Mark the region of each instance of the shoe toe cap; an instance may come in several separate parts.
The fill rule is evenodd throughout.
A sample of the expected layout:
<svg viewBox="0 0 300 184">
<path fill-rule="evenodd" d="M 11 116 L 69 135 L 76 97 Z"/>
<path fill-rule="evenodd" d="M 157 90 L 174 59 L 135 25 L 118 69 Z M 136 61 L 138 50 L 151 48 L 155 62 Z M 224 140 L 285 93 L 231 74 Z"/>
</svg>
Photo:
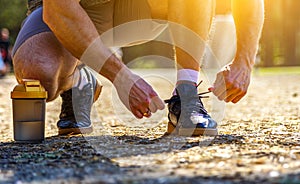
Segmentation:
<svg viewBox="0 0 300 184">
<path fill-rule="evenodd" d="M 66 120 L 68 119 L 62 120 L 62 119 L 57 122 L 57 127 L 61 129 L 70 128 L 74 128 L 74 125 L 76 125 L 76 122 L 73 120 Z"/>
<path fill-rule="evenodd" d="M 213 120 L 210 116 L 205 117 L 203 116 L 196 116 L 198 117 L 193 117 L 192 120 L 193 124 L 197 124 L 197 128 L 216 128 L 217 126 L 217 122 Z"/>
</svg>

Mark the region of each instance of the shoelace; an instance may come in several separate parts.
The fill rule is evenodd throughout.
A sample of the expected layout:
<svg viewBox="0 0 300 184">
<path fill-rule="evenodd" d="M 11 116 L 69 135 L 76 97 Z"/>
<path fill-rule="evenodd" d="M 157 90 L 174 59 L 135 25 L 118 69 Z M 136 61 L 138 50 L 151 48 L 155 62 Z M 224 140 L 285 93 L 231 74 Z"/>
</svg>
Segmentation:
<svg viewBox="0 0 300 184">
<path fill-rule="evenodd" d="M 181 100 L 180 99 L 179 95 L 175 96 L 174 96 L 169 99 L 164 100 L 164 102 L 168 104 L 173 102 L 177 102 Z M 207 94 L 210 93 L 211 93 L 211 91 L 207 91 L 205 92 L 197 93 L 199 94 L 195 97 L 198 97 L 201 102 L 202 97 L 203 98 L 209 98 L 209 96 L 202 96 Z M 198 85 L 195 87 L 198 88 L 200 86 L 203 81 L 200 81 Z M 193 98 L 196 96 L 192 96 L 189 98 Z"/>
</svg>

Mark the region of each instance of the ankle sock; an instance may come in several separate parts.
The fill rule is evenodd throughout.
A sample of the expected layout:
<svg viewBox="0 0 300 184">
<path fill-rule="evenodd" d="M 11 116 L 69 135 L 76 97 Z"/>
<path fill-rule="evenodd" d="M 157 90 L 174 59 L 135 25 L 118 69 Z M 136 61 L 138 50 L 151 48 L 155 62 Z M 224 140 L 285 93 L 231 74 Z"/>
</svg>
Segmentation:
<svg viewBox="0 0 300 184">
<path fill-rule="evenodd" d="M 181 69 L 177 71 L 177 82 L 176 87 L 178 83 L 185 82 L 196 84 L 197 84 L 198 79 L 199 75 L 199 71 L 194 70 L 190 69 Z M 172 94 L 177 96 L 176 89 L 174 89 Z"/>
</svg>

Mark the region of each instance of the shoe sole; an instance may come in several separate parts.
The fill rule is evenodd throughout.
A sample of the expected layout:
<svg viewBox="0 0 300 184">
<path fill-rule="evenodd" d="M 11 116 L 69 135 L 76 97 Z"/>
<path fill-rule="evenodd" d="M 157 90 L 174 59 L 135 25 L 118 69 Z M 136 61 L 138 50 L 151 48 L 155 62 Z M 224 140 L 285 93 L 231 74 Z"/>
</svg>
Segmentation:
<svg viewBox="0 0 300 184">
<path fill-rule="evenodd" d="M 84 128 L 68 128 L 60 129 L 59 127 L 58 131 L 58 135 L 65 135 L 72 134 L 70 135 L 83 134 L 88 134 L 93 132 L 93 128 L 91 127 L 88 127 Z"/>
<path fill-rule="evenodd" d="M 198 136 L 214 136 L 218 135 L 218 130 L 215 128 L 176 128 L 176 127 L 172 122 L 168 122 L 167 133 L 169 135 L 170 135 L 187 136 L 193 137 Z"/>
</svg>

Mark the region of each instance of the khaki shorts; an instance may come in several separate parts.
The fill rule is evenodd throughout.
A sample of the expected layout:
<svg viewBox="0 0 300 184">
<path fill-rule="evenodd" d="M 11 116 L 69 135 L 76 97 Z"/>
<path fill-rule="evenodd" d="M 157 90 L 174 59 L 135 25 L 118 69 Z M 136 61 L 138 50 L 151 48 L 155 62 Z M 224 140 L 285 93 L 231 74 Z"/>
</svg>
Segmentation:
<svg viewBox="0 0 300 184">
<path fill-rule="evenodd" d="M 112 28 L 125 23 L 143 19 L 151 19 L 151 12 L 150 7 L 147 0 L 81 0 L 80 3 L 91 19 L 100 35 L 105 32 Z M 13 49 L 13 55 L 19 47 L 29 38 L 37 34 L 44 32 L 52 32 L 42 19 L 42 4 L 41 0 L 36 0 L 30 10 L 33 11 L 29 15 L 24 21 L 21 29 L 16 40 L 15 45 Z M 129 30 L 133 30 L 132 31 L 113 31 L 113 33 L 105 37 L 114 37 L 113 39 L 109 38 L 108 40 L 118 40 L 123 43 L 117 43 L 107 44 L 111 46 L 116 44 L 116 46 L 125 45 L 122 40 L 126 39 L 135 41 L 137 38 L 130 38 L 131 34 L 132 35 L 139 35 L 135 37 L 139 37 L 137 40 L 140 40 L 146 36 L 145 40 L 150 40 L 156 37 L 164 28 L 164 27 L 158 24 L 154 23 L 150 25 L 143 26 L 139 23 L 131 24 Z M 150 30 L 146 33 L 140 30 Z M 151 30 L 156 30 L 156 32 L 152 32 Z M 145 35 L 140 35 L 142 32 Z M 126 41 L 127 44 L 130 41 Z"/>
<path fill-rule="evenodd" d="M 80 3 L 87 13 L 93 22 L 97 29 L 100 34 L 114 27 L 122 24 L 127 22 L 144 19 L 151 19 L 151 12 L 150 7 L 147 0 L 81 0 Z"/>
</svg>

